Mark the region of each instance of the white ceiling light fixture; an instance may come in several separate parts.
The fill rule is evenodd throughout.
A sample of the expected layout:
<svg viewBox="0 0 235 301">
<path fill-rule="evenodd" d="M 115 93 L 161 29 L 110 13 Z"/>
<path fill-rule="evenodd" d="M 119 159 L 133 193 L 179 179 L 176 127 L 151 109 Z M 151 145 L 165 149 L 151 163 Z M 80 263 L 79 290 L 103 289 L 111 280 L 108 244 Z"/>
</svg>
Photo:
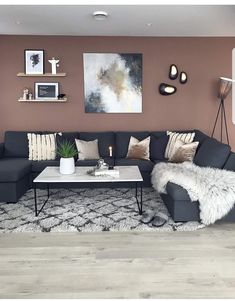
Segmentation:
<svg viewBox="0 0 235 301">
<path fill-rule="evenodd" d="M 98 21 L 102 21 L 107 19 L 108 15 L 108 13 L 104 11 L 95 11 L 93 14 L 94 19 Z"/>
</svg>

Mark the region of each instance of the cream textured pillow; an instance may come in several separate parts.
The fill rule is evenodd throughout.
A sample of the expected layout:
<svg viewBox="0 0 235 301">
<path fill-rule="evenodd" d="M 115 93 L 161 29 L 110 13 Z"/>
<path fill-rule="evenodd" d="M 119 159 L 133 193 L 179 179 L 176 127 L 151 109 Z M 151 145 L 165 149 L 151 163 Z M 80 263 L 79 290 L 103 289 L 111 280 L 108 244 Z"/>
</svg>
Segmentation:
<svg viewBox="0 0 235 301">
<path fill-rule="evenodd" d="M 175 146 L 172 155 L 169 159 L 170 162 L 177 163 L 181 163 L 187 161 L 188 161 L 192 162 L 194 158 L 199 142 L 194 142 L 185 144 L 183 141 L 179 140 L 177 140 L 175 144 Z"/>
<path fill-rule="evenodd" d="M 149 155 L 150 157 L 149 150 L 150 140 L 150 136 L 145 139 L 141 141 L 140 141 L 134 137 L 131 136 L 128 149 L 127 158 L 132 159 L 137 159 L 150 160 Z"/>
<path fill-rule="evenodd" d="M 55 160 L 56 156 L 56 133 L 54 134 L 40 134 L 28 133 L 27 135 L 28 139 L 29 155 L 29 160 L 37 161 L 46 160 Z"/>
<path fill-rule="evenodd" d="M 77 160 L 96 159 L 98 160 L 100 158 L 99 154 L 98 145 L 98 139 L 91 141 L 86 141 L 78 139 L 75 139 L 76 145 L 78 152 L 79 159 Z"/>
<path fill-rule="evenodd" d="M 180 133 L 167 131 L 167 134 L 169 137 L 168 143 L 165 152 L 165 158 L 169 159 L 172 155 L 172 152 L 174 148 L 174 144 L 175 144 L 177 140 L 181 140 L 185 143 L 189 143 L 193 142 L 195 136 L 195 132 L 187 133 Z"/>
</svg>

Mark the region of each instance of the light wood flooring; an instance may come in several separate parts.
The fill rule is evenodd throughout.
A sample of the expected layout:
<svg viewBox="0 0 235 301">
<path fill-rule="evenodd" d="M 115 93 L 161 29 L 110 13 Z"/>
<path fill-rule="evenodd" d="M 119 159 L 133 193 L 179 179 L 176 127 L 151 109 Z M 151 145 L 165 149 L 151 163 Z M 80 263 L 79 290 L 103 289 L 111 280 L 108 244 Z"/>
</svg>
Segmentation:
<svg viewBox="0 0 235 301">
<path fill-rule="evenodd" d="M 210 298 L 235 298 L 235 224 L 215 225 L 195 232 L 151 233 L 37 233 L 0 234 L 0 298 L 7 298 Z"/>
</svg>

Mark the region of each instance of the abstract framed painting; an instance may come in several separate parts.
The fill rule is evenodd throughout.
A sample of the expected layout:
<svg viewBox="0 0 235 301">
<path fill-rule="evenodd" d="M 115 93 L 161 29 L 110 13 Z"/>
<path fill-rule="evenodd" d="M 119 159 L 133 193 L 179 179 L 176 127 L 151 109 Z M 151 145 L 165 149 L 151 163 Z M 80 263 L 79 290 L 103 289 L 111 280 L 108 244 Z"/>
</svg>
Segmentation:
<svg viewBox="0 0 235 301">
<path fill-rule="evenodd" d="M 136 53 L 83 53 L 84 73 L 84 81 L 85 103 L 85 113 L 142 113 L 142 54 Z"/>
<path fill-rule="evenodd" d="M 44 50 L 42 49 L 37 49 L 39 50 L 33 49 L 25 49 L 24 52 L 24 60 L 25 70 L 25 74 L 44 74 Z"/>
</svg>

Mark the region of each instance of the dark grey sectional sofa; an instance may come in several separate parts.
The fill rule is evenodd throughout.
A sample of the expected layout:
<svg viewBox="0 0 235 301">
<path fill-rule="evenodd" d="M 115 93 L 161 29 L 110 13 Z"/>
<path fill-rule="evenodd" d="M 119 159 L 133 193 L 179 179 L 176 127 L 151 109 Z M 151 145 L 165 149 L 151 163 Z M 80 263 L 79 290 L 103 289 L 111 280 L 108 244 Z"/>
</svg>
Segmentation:
<svg viewBox="0 0 235 301">
<path fill-rule="evenodd" d="M 144 181 L 144 186 L 151 186 L 151 172 L 155 164 L 165 161 L 164 156 L 165 149 L 168 139 L 165 131 L 142 131 L 140 132 L 69 132 L 63 133 L 63 138 L 72 142 L 77 138 L 88 141 L 98 139 L 100 156 L 109 164 L 114 165 L 138 165 L 142 174 Z M 32 180 L 47 166 L 59 166 L 59 159 L 47 161 L 28 161 L 28 145 L 27 132 L 19 131 L 6 131 L 4 142 L 0 144 L 0 202 L 17 202 L 20 197 L 32 186 Z M 196 135 L 194 140 L 200 142 L 198 150 L 194 162 L 200 166 L 209 166 L 219 168 L 223 168 L 235 171 L 235 154 L 230 151 L 230 147 L 211 138 L 198 130 L 180 131 L 187 132 L 195 131 Z M 199 220 L 199 207 L 197 202 L 192 203 L 186 191 L 179 186 L 172 183 L 168 183 L 167 188 L 167 194 L 163 194 L 162 197 L 172 216 L 175 221 Z M 150 152 L 151 161 L 141 160 L 126 159 L 130 136 L 133 136 L 141 140 L 151 135 Z M 95 166 L 96 160 L 76 161 L 76 166 Z M 109 156 L 109 145 L 113 146 L 114 155 L 112 159 Z M 35 132 L 38 133 L 49 133 L 47 132 Z M 235 217 L 234 212 L 231 217 Z"/>
</svg>

